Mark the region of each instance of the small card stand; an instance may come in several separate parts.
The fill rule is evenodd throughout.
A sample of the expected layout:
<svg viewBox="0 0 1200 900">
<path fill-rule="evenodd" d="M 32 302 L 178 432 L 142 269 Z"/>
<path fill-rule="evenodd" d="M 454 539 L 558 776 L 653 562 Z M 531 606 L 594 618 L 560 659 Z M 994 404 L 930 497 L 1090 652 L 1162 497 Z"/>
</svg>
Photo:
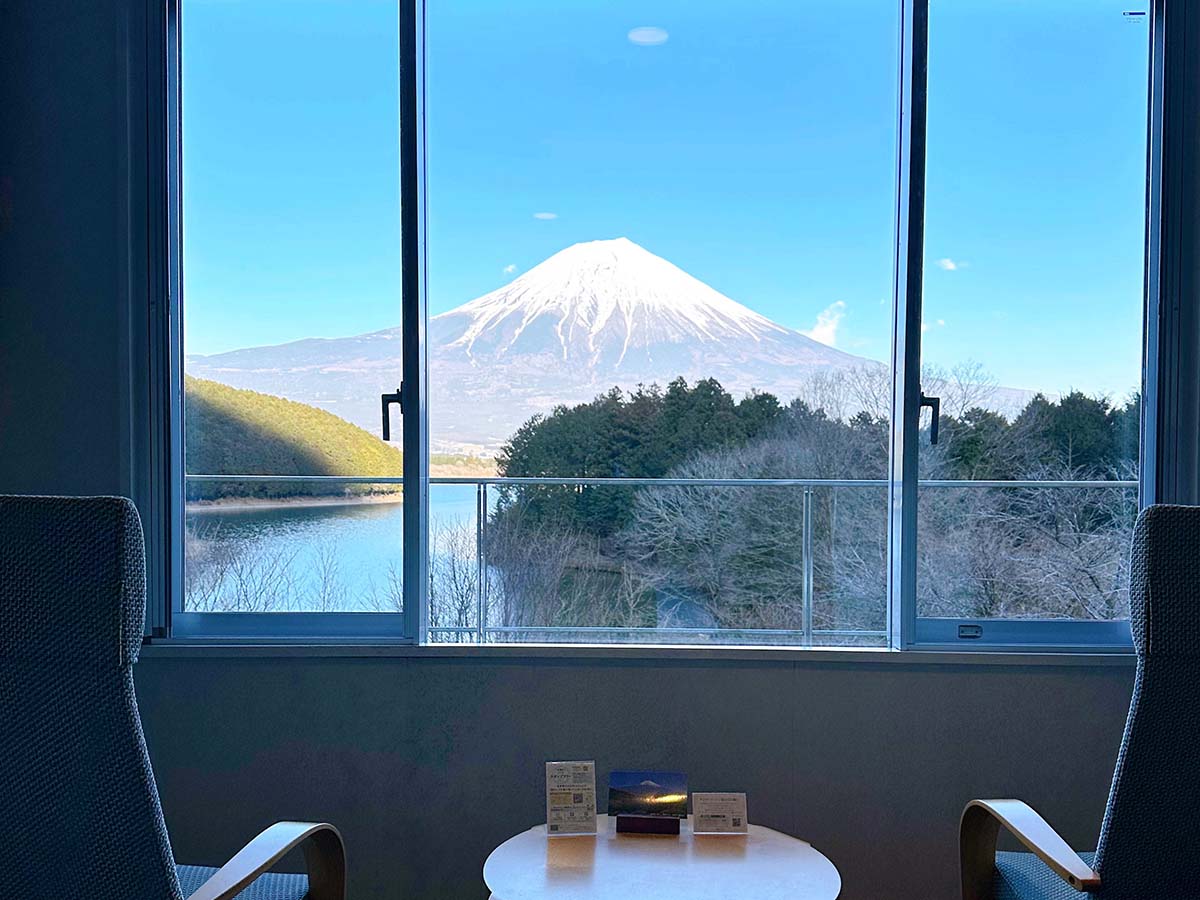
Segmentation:
<svg viewBox="0 0 1200 900">
<path fill-rule="evenodd" d="M 546 762 L 546 832 L 550 838 L 579 835 L 595 835 L 597 830 L 595 794 L 595 761 L 552 762 Z"/>
<path fill-rule="evenodd" d="M 616 833 L 635 834 L 680 835 L 680 819 L 676 817 L 664 816 L 654 816 L 627 814 L 617 814 L 616 819 Z"/>
</svg>

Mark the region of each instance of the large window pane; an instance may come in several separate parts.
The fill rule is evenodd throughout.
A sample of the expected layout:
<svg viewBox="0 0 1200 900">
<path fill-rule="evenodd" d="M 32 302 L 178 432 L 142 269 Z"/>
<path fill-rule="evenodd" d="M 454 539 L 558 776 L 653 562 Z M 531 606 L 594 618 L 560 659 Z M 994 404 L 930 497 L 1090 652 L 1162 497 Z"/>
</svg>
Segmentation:
<svg viewBox="0 0 1200 900">
<path fill-rule="evenodd" d="M 934 0 L 930 12 L 926 219 L 922 353 L 924 394 L 942 397 L 940 443 L 930 447 L 928 429 L 921 436 L 919 508 L 918 615 L 940 617 L 1109 620 L 1127 617 L 1127 549 L 1136 512 L 1143 302 L 1148 36 L 1144 17 L 1128 15 L 1130 7 L 1116 2 L 962 3 Z"/>
<path fill-rule="evenodd" d="M 609 2 L 488 4 L 443 0 L 428 5 L 426 92 L 431 450 L 455 456 L 488 502 L 458 533 L 431 535 L 431 618 L 436 638 L 550 640 L 729 640 L 777 643 L 883 643 L 886 617 L 886 538 L 898 26 L 893 0 L 857 0 L 830 8 L 811 3 Z M 440 605 L 447 580 L 475 593 Z M 456 553 L 475 566 L 437 572 Z M 629 478 L 613 485 L 571 480 Z M 513 479 L 567 478 L 547 485 Z"/>
<path fill-rule="evenodd" d="M 400 603 L 401 453 L 379 439 L 379 395 L 399 384 L 398 12 L 392 0 L 310 0 L 306 2 L 185 0 L 182 10 L 183 247 L 185 360 L 184 409 L 186 471 L 185 612 L 343 612 L 398 610 Z M 204 481 L 209 475 L 260 477 Z"/>
<path fill-rule="evenodd" d="M 476 486 L 437 484 L 433 488 L 430 575 L 430 639 L 435 642 L 583 641 L 587 642 L 776 643 L 878 647 L 886 638 L 874 591 L 884 553 L 876 535 L 886 526 L 886 487 L 876 482 L 721 483 L 679 481 L 626 484 L 600 480 L 579 485 L 484 482 Z M 628 504 L 630 522 L 618 532 L 601 537 L 588 524 L 589 513 Z"/>
</svg>

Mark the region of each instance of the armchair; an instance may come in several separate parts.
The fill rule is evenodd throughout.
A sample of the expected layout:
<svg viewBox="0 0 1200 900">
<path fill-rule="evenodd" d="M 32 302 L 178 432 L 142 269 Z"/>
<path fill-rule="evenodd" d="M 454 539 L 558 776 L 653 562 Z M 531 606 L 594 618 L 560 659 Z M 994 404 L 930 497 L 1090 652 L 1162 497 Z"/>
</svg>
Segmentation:
<svg viewBox="0 0 1200 900">
<path fill-rule="evenodd" d="M 1131 623 L 1137 660 L 1133 694 L 1096 852 L 1076 854 L 1042 817 L 1020 800 L 973 800 L 965 807 L 960 824 L 960 866 L 963 900 L 1069 900 L 1084 892 L 1098 900 L 1146 900 L 1150 898 L 1200 897 L 1200 855 L 1194 847 L 1200 829 L 1200 507 L 1158 505 L 1145 509 L 1138 519 L 1133 539 L 1130 586 Z M 996 852 L 996 843 L 1002 826 L 1032 852 Z"/>
<path fill-rule="evenodd" d="M 175 864 L 137 711 L 132 669 L 141 647 L 145 609 L 145 572 L 140 522 L 133 504 L 121 498 L 0 497 L 0 816 L 6 836 L 0 842 L 0 896 L 65 900 L 229 900 L 345 900 L 344 846 L 336 827 L 322 823 L 279 822 L 265 829 L 220 869 Z M 267 872 L 285 853 L 298 846 L 304 850 L 308 875 Z"/>
</svg>

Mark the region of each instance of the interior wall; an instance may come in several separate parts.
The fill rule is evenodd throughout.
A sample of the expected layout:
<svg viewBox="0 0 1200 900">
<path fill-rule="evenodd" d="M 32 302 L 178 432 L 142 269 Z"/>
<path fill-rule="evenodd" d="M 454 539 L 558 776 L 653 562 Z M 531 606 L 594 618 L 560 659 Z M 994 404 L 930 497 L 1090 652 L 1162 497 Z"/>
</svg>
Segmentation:
<svg viewBox="0 0 1200 900">
<path fill-rule="evenodd" d="M 596 759 L 600 786 L 611 768 L 659 767 L 686 771 L 691 790 L 746 790 L 751 820 L 806 839 L 832 859 L 842 873 L 844 900 L 957 898 L 957 820 L 963 806 L 972 797 L 1019 797 L 1033 804 L 1077 849 L 1094 849 L 1132 684 L 1131 664 L 1049 666 L 652 660 L 379 658 L 180 658 L 163 651 L 138 663 L 137 683 L 145 728 L 177 859 L 217 865 L 268 822 L 285 818 L 328 820 L 346 836 L 354 900 L 393 898 L 485 898 L 482 863 L 497 844 L 544 819 L 544 762 L 548 759 Z"/>
<path fill-rule="evenodd" d="M 0 3 L 0 492 L 77 494 L 123 492 L 128 480 L 128 303 L 124 217 L 128 197 L 124 28 L 119 0 L 5 0 Z"/>
</svg>

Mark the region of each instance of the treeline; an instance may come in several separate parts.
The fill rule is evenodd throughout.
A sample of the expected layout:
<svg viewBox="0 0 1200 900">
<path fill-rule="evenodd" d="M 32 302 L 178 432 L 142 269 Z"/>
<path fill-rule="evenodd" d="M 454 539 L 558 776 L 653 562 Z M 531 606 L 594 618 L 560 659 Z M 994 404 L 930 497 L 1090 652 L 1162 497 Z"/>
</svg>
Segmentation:
<svg viewBox="0 0 1200 900">
<path fill-rule="evenodd" d="M 626 393 L 616 388 L 583 405 L 557 407 L 548 416 L 535 416 L 520 428 L 497 457 L 499 473 L 508 476 L 664 478 L 677 473 L 681 465 L 720 451 L 742 451 L 746 459 L 761 455 L 761 446 L 779 446 L 775 462 L 757 466 L 760 478 L 886 479 L 890 431 L 887 417 L 862 411 L 844 418 L 831 417 L 814 399 L 795 399 L 785 406 L 771 393 L 752 394 L 739 401 L 712 378 L 690 386 L 680 377 L 663 390 L 654 385 Z M 1106 398 L 1072 392 L 1055 401 L 1038 393 L 1012 420 L 979 405 L 941 416 L 939 445 L 932 449 L 922 436 L 922 476 L 944 479 L 1007 480 L 1038 478 L 1051 468 L 1080 480 L 1131 478 L 1137 467 L 1140 403 L 1137 397 L 1116 406 Z M 635 488 L 602 486 L 589 489 L 521 487 L 519 494 L 527 519 L 556 521 L 602 538 L 611 535 L 629 522 Z"/>
<path fill-rule="evenodd" d="M 1055 402 L 1038 393 L 1011 422 L 996 412 L 978 407 L 967 410 L 960 418 L 946 417 L 942 419 L 948 477 L 988 480 L 1018 479 L 1032 476 L 1041 467 L 1055 467 L 1072 471 L 1082 479 L 1130 478 L 1137 468 L 1139 446 L 1140 398 L 1136 396 L 1117 406 L 1104 397 L 1092 397 L 1075 390 Z"/>
</svg>

